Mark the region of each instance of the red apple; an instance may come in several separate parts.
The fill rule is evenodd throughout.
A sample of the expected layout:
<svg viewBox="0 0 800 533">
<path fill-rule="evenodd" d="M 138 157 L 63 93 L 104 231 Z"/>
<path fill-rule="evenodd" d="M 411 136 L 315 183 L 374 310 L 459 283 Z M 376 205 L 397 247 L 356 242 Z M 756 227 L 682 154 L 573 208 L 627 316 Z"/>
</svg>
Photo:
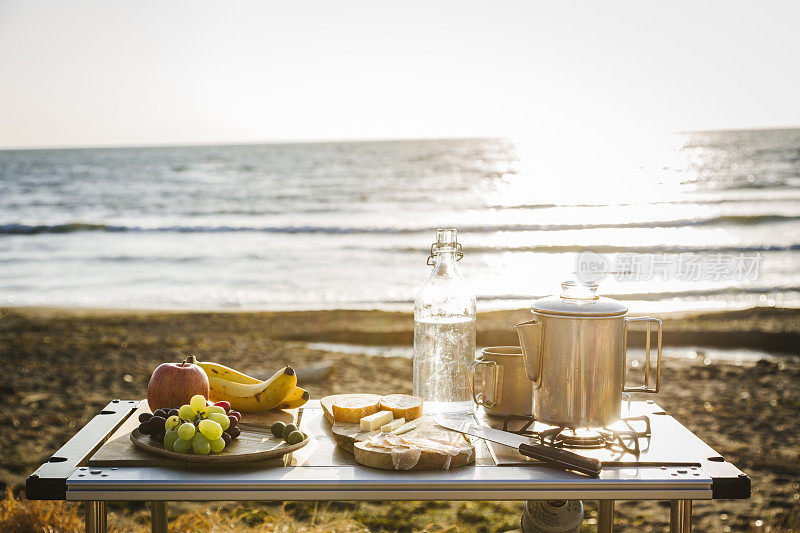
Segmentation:
<svg viewBox="0 0 800 533">
<path fill-rule="evenodd" d="M 175 408 L 188 403 L 193 395 L 199 394 L 207 398 L 210 392 L 208 379 L 203 369 L 194 363 L 194 356 L 190 356 L 181 363 L 163 363 L 154 370 L 147 388 L 147 399 L 151 412 L 161 408 Z"/>
</svg>

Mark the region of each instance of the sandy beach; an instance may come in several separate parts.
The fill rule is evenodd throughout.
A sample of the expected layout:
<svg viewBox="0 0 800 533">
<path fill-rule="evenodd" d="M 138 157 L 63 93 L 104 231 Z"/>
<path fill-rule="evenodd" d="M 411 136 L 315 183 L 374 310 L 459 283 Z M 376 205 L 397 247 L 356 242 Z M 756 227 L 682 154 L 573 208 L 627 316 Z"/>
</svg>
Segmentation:
<svg viewBox="0 0 800 533">
<path fill-rule="evenodd" d="M 25 478 L 113 398 L 141 399 L 152 371 L 160 362 L 180 360 L 189 353 L 233 366 L 261 378 L 286 362 L 302 371 L 321 363 L 332 363 L 332 372 L 305 384 L 315 398 L 337 392 L 411 392 L 411 359 L 347 353 L 347 349 L 309 349 L 308 343 L 338 343 L 385 348 L 410 345 L 414 331 L 410 314 L 371 311 L 246 312 L 172 312 L 31 308 L 0 308 L 0 436 L 0 484 L 20 495 Z M 747 501 L 696 502 L 693 521 L 697 531 L 797 531 L 800 526 L 800 422 L 797 415 L 800 404 L 800 309 L 759 308 L 742 311 L 667 316 L 664 322 L 664 345 L 683 348 L 688 357 L 665 359 L 659 404 L 752 478 L 754 495 Z M 268 531 L 287 525 L 287 530 L 386 531 L 504 531 L 518 528 L 522 502 L 390 502 L 382 503 L 259 504 L 171 504 L 172 527 L 201 527 L 228 524 Z M 619 531 L 647 530 L 667 526 L 668 508 L 663 502 L 622 502 L 616 504 Z M 512 325 L 528 317 L 528 310 L 482 313 L 477 320 L 479 346 L 517 343 Z M 109 526 L 118 531 L 148 530 L 143 505 L 110 505 Z M 716 349 L 747 348 L 772 355 L 725 362 L 713 356 Z M 590 531 L 597 515 L 594 502 L 587 502 L 586 524 Z M 81 512 L 77 505 L 65 504 L 65 516 Z"/>
</svg>

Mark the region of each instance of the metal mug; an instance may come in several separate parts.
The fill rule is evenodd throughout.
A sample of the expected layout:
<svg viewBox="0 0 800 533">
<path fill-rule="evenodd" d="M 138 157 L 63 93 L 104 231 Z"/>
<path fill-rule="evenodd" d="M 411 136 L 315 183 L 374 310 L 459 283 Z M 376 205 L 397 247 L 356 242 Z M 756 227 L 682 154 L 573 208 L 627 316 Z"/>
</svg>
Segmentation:
<svg viewBox="0 0 800 533">
<path fill-rule="evenodd" d="M 481 352 L 481 356 L 470 364 L 468 370 L 468 384 L 474 401 L 478 406 L 482 406 L 487 414 L 493 416 L 532 415 L 533 390 L 531 381 L 527 377 L 524 366 L 521 347 L 515 346 L 485 347 Z M 480 376 L 480 391 L 476 386 L 476 375 Z"/>
</svg>

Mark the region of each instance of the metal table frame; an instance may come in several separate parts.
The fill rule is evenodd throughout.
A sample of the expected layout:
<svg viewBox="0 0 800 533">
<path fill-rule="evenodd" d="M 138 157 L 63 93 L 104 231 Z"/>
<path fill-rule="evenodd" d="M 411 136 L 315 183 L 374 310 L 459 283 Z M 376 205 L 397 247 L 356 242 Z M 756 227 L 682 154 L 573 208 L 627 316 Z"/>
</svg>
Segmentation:
<svg viewBox="0 0 800 533">
<path fill-rule="evenodd" d="M 152 531 L 166 532 L 166 502 L 197 500 L 225 501 L 246 500 L 274 501 L 307 500 L 379 501 L 384 500 L 446 500 L 457 501 L 561 499 L 599 500 L 598 532 L 610 532 L 613 528 L 614 500 L 670 500 L 670 531 L 690 531 L 692 500 L 749 498 L 751 479 L 720 457 L 712 457 L 695 466 L 605 467 L 599 479 L 594 479 L 544 466 L 503 466 L 485 465 L 448 471 L 402 472 L 375 470 L 358 465 L 270 467 L 240 467 L 211 470 L 155 467 L 87 467 L 87 461 L 136 408 L 139 402 L 113 400 L 44 464 L 26 480 L 26 494 L 29 499 L 48 499 L 82 501 L 86 504 L 86 531 L 97 532 L 106 530 L 106 501 L 150 501 Z"/>
</svg>

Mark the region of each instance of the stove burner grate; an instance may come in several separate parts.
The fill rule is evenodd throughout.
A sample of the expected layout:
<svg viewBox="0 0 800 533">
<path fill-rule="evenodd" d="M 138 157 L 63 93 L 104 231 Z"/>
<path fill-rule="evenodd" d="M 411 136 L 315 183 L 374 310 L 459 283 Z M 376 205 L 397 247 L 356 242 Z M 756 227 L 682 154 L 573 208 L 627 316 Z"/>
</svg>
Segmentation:
<svg viewBox="0 0 800 533">
<path fill-rule="evenodd" d="M 539 431 L 532 429 L 536 422 L 533 416 L 519 415 L 510 415 L 504 418 L 503 430 L 518 434 L 537 438 L 543 444 L 561 448 L 572 448 L 583 449 L 606 448 L 617 451 L 634 454 L 637 458 L 641 454 L 640 439 L 649 439 L 651 435 L 650 419 L 646 415 L 624 418 L 619 421 L 625 427 L 621 429 L 603 428 L 573 428 L 566 426 L 550 426 Z M 514 421 L 520 421 L 525 422 L 520 429 L 514 430 L 509 428 L 509 424 Z M 633 426 L 638 422 L 644 422 L 644 429 L 640 431 Z"/>
</svg>

